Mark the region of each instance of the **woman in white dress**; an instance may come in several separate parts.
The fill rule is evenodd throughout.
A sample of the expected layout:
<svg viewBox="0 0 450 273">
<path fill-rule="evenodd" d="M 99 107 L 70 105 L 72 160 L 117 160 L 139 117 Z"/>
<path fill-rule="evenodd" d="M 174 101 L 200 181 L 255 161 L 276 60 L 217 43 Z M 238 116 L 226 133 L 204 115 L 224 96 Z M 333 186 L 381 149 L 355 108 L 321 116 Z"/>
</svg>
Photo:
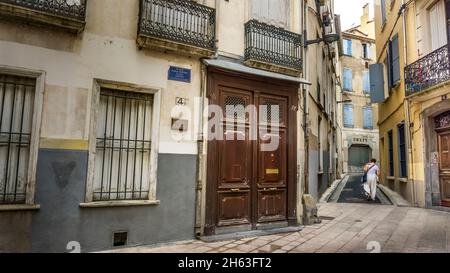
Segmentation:
<svg viewBox="0 0 450 273">
<path fill-rule="evenodd" d="M 367 172 L 367 180 L 363 185 L 365 192 L 368 201 L 374 201 L 376 197 L 377 186 L 380 173 L 379 167 L 376 164 L 376 159 L 372 159 L 369 163 L 364 166 L 364 172 Z"/>
</svg>

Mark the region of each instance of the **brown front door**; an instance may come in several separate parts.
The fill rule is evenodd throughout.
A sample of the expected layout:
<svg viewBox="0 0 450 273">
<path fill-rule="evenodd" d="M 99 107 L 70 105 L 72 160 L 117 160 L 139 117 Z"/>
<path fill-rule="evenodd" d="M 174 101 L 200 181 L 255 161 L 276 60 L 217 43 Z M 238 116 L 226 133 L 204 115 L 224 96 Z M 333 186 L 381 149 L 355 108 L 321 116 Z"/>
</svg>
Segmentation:
<svg viewBox="0 0 450 273">
<path fill-rule="evenodd" d="M 289 105 L 297 103 L 297 88 L 293 85 L 270 82 L 257 78 L 247 78 L 242 75 L 224 72 L 209 72 L 208 94 L 210 105 L 218 105 L 223 111 L 222 117 L 216 117 L 211 120 L 220 121 L 220 125 L 215 128 L 215 136 L 223 135 L 222 139 L 213 139 L 208 142 L 208 175 L 206 205 L 205 235 L 215 234 L 218 228 L 236 227 L 241 226 L 248 229 L 255 229 L 266 223 L 293 223 L 296 219 L 295 215 L 296 139 L 296 111 L 290 109 Z M 242 110 L 249 106 L 257 108 L 256 112 L 247 112 Z M 274 119 L 279 119 L 274 127 L 273 123 Z M 294 166 L 289 166 L 289 161 Z M 263 110 L 261 114 L 259 109 Z"/>
<path fill-rule="evenodd" d="M 439 142 L 439 154 L 440 162 L 439 166 L 440 176 L 441 196 L 442 202 L 442 206 L 446 206 L 450 207 L 450 130 L 448 131 L 441 132 L 438 134 Z"/>
</svg>

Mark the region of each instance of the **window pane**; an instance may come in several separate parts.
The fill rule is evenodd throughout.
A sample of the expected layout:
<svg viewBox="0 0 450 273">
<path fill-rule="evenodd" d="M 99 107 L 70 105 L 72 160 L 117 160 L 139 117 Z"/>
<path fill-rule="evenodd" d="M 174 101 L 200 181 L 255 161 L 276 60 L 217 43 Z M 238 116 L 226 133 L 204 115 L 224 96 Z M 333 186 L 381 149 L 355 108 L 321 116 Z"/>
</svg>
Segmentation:
<svg viewBox="0 0 450 273">
<path fill-rule="evenodd" d="M 31 138 L 34 101 L 35 79 L 29 78 L 12 76 L 0 74 L 0 176 L 0 204 L 16 204 L 25 203 Z"/>
<path fill-rule="evenodd" d="M 150 173 L 149 172 L 151 139 L 152 95 L 103 89 L 101 93 L 97 126 L 97 149 L 95 161 L 94 201 L 109 200 L 146 200 L 149 196 Z"/>
</svg>

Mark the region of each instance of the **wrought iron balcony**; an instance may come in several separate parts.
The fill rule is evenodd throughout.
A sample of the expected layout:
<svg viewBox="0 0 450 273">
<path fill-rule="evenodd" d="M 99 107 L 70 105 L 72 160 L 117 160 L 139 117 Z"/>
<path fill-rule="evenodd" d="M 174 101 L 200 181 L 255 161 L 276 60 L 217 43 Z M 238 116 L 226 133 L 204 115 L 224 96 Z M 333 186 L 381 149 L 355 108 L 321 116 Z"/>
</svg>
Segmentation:
<svg viewBox="0 0 450 273">
<path fill-rule="evenodd" d="M 450 71 L 449 52 L 448 45 L 445 45 L 415 62 L 405 67 L 406 96 L 411 96 L 450 80 Z"/>
<path fill-rule="evenodd" d="M 298 34 L 255 20 L 250 20 L 245 25 L 245 58 L 244 62 L 248 65 L 254 67 L 272 71 L 296 76 L 299 75 L 302 69 L 302 36 Z"/>
<path fill-rule="evenodd" d="M 215 33 L 216 19 L 215 9 L 205 6 L 189 0 L 141 0 L 140 5 L 139 26 L 137 43 L 141 47 L 146 47 L 174 51 L 191 55 L 206 56 L 213 56 L 216 50 L 216 37 Z"/>
<path fill-rule="evenodd" d="M 83 30 L 85 25 L 86 5 L 87 0 L 0 0 L 0 17 L 22 21 L 35 24 L 55 27 L 63 29 L 71 32 L 78 33 Z"/>
</svg>

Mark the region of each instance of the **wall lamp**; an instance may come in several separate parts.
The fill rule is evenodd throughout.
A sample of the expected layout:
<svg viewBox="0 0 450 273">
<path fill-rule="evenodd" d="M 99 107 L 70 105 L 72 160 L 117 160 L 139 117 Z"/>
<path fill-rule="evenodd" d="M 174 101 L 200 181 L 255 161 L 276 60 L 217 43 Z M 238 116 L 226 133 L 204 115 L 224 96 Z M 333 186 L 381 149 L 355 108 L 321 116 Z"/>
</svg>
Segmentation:
<svg viewBox="0 0 450 273">
<path fill-rule="evenodd" d="M 323 37 L 325 38 L 320 38 L 313 40 L 306 40 L 305 42 L 305 46 L 309 46 L 308 45 L 322 42 L 322 41 L 328 44 L 335 42 L 341 39 L 339 34 L 327 34 Z"/>
</svg>

